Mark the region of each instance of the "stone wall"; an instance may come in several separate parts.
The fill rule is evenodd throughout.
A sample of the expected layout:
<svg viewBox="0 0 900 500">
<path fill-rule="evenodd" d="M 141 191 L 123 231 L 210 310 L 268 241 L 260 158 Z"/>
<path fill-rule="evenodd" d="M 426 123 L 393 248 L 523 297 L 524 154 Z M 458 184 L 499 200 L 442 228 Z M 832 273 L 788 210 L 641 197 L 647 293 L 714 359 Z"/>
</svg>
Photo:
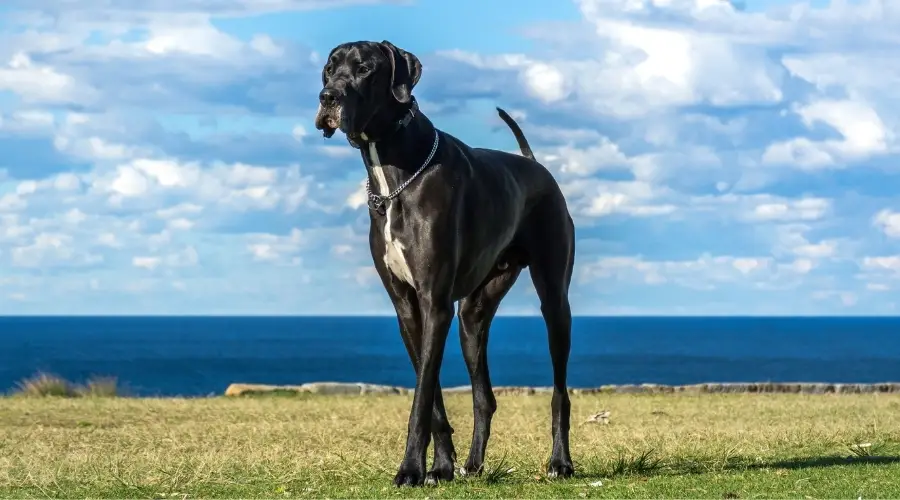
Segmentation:
<svg viewBox="0 0 900 500">
<path fill-rule="evenodd" d="M 626 385 L 606 385 L 594 388 L 569 388 L 570 394 L 618 393 L 623 394 L 662 394 L 666 393 L 703 394 L 738 393 L 785 393 L 808 394 L 900 393 L 900 383 L 889 382 L 873 384 L 785 383 L 764 383 L 711 383 L 677 386 L 654 384 Z M 359 383 L 318 382 L 299 385 L 286 385 L 282 386 L 232 383 L 225 392 L 225 396 L 234 396 L 282 392 L 319 394 L 324 395 L 411 394 L 413 389 L 401 387 Z M 496 395 L 516 395 L 549 394 L 553 389 L 549 387 L 526 387 L 501 386 L 493 388 Z M 458 387 L 443 388 L 443 393 L 467 393 L 471 391 L 470 385 Z"/>
</svg>

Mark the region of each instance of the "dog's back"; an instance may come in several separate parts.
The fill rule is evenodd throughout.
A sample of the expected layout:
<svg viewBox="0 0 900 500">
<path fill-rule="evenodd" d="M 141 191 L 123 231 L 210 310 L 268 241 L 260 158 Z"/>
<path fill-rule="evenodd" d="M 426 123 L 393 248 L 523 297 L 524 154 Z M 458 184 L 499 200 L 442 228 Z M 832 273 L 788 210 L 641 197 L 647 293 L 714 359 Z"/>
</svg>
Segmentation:
<svg viewBox="0 0 900 500">
<path fill-rule="evenodd" d="M 451 134 L 442 132 L 458 156 L 451 154 L 449 160 L 460 168 L 453 168 L 445 180 L 461 187 L 457 195 L 461 197 L 459 220 L 460 233 L 465 234 L 466 246 L 470 251 L 461 254 L 459 285 L 462 290 L 473 288 L 481 282 L 494 262 L 510 257 L 524 263 L 535 251 L 529 247 L 548 243 L 538 235 L 546 232 L 535 219 L 550 221 L 555 225 L 571 227 L 571 219 L 560 187 L 549 170 L 536 160 L 528 142 L 518 125 L 506 112 L 498 107 L 498 112 L 513 132 L 522 154 L 517 154 L 500 150 L 468 146 Z M 566 240 L 566 247 L 572 243 Z"/>
<path fill-rule="evenodd" d="M 498 165 L 506 166 L 508 170 L 506 174 L 514 178 L 525 196 L 527 204 L 533 204 L 539 199 L 548 195 L 561 199 L 562 195 L 560 187 L 550 171 L 537 160 L 522 130 L 515 120 L 502 108 L 496 107 L 498 114 L 512 132 L 522 154 L 520 155 L 494 149 L 482 148 L 469 148 L 472 156 L 489 164 L 494 168 Z"/>
</svg>

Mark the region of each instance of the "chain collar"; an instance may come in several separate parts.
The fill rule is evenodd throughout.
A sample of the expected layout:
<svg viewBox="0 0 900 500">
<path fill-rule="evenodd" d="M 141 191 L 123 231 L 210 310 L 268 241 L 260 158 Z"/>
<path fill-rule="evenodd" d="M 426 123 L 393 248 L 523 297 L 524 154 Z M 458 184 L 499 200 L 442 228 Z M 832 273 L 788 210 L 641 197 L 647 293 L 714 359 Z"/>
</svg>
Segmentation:
<svg viewBox="0 0 900 500">
<path fill-rule="evenodd" d="M 368 175 L 365 182 L 365 188 L 368 202 L 368 207 L 373 211 L 382 215 L 386 214 L 385 202 L 395 198 L 416 178 L 428 167 L 438 148 L 439 142 L 439 133 L 437 128 L 434 128 L 434 142 L 431 151 L 420 168 L 397 188 L 392 192 L 386 195 L 381 195 L 374 193 L 371 189 Z"/>
</svg>

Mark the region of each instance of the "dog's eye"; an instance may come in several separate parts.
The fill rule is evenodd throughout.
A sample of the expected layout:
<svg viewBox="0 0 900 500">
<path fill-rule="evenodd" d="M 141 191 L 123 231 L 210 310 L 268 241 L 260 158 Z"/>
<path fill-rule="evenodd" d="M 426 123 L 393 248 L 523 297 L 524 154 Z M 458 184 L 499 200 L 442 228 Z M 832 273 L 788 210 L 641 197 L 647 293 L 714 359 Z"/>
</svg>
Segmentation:
<svg viewBox="0 0 900 500">
<path fill-rule="evenodd" d="M 329 62 L 325 67 L 325 74 L 328 75 L 332 72 L 333 68 L 333 66 L 331 62 Z"/>
<path fill-rule="evenodd" d="M 360 65 L 357 70 L 358 74 L 361 75 L 365 75 L 371 72 L 371 68 L 367 66 L 363 65 Z"/>
</svg>

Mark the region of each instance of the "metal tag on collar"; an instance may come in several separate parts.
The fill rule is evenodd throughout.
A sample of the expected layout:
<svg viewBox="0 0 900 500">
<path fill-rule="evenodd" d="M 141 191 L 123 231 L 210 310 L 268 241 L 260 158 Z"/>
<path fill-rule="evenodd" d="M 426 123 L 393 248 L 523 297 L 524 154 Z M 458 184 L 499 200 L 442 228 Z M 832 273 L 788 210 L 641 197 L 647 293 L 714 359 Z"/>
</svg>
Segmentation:
<svg viewBox="0 0 900 500">
<path fill-rule="evenodd" d="M 369 196 L 367 202 L 369 209 L 381 215 L 385 215 L 386 211 L 384 198 L 373 193 L 373 194 Z"/>
</svg>

